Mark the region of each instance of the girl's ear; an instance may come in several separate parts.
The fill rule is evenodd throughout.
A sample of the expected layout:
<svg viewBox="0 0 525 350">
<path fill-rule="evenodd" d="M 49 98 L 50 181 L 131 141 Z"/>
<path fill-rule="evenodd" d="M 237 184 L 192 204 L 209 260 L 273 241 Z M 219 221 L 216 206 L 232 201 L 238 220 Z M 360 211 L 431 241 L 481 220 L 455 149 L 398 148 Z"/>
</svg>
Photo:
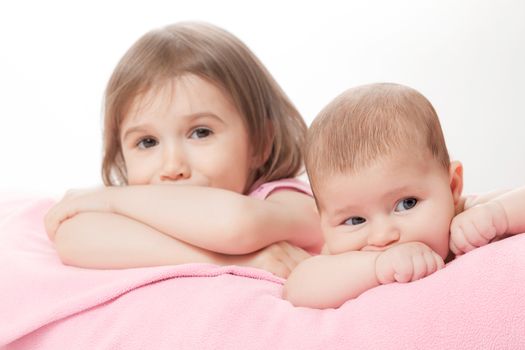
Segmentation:
<svg viewBox="0 0 525 350">
<path fill-rule="evenodd" d="M 449 170 L 449 175 L 450 187 L 452 194 L 455 206 L 457 206 L 460 200 L 462 192 L 463 186 L 463 167 L 460 161 L 454 161 L 450 163 Z"/>
</svg>

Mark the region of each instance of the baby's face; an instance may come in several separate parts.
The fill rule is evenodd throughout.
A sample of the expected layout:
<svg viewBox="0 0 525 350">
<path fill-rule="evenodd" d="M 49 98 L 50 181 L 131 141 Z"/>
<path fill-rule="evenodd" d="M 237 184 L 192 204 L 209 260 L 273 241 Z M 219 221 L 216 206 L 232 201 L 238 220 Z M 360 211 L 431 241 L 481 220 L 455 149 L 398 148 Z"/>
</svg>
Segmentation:
<svg viewBox="0 0 525 350">
<path fill-rule="evenodd" d="M 400 243 L 415 241 L 424 243 L 445 259 L 448 252 L 449 228 L 454 212 L 454 201 L 450 184 L 450 175 L 440 164 L 431 158 L 427 159 L 419 158 L 407 154 L 396 157 L 381 158 L 370 166 L 361 169 L 354 173 L 344 173 L 333 176 L 323 181 L 318 190 L 318 199 L 322 203 L 321 222 L 328 250 L 332 255 L 350 251 L 381 251 Z"/>
<path fill-rule="evenodd" d="M 188 75 L 173 79 L 157 90 L 151 90 L 142 97 L 136 99 L 121 126 L 121 141 L 129 185 L 166 184 L 194 185 L 219 188 L 241 193 L 245 190 L 252 170 L 252 159 L 248 133 L 241 115 L 226 95 L 214 85 L 194 75 Z"/>
</svg>

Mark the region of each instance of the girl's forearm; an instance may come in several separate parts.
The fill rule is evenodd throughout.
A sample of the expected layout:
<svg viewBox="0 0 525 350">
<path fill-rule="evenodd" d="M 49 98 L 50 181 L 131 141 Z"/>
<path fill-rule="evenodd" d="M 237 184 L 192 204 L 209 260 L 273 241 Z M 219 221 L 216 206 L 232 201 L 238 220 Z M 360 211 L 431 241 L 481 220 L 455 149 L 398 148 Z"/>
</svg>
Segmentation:
<svg viewBox="0 0 525 350">
<path fill-rule="evenodd" d="M 314 202 L 310 197 L 290 191 L 281 191 L 271 200 L 260 200 L 226 190 L 206 187 L 173 185 L 146 186 L 130 186 L 118 188 L 110 188 L 107 199 L 110 211 L 133 219 L 152 227 L 161 232 L 192 245 L 208 250 L 225 254 L 249 254 L 276 242 L 288 240 L 294 244 L 303 247 L 313 246 L 320 238 L 317 214 L 314 209 Z"/>
<path fill-rule="evenodd" d="M 319 255 L 306 260 L 299 264 L 291 273 L 285 284 L 283 292 L 286 299 L 296 306 L 302 306 L 322 309 L 327 308 L 336 308 L 340 306 L 346 301 L 355 298 L 367 290 L 379 285 L 376 275 L 375 264 L 379 252 L 349 252 L 336 255 Z"/>
<path fill-rule="evenodd" d="M 61 224 L 55 237 L 55 245 L 60 257 L 64 264 L 80 267 L 100 269 L 114 269 L 181 264 L 193 262 L 211 263 L 222 265 L 232 264 L 237 257 L 219 254 L 198 248 L 165 235 L 146 225 L 122 216 L 109 213 L 99 213 L 90 212 L 79 214 Z"/>
<path fill-rule="evenodd" d="M 131 186 L 116 188 L 109 188 L 109 207 L 112 212 L 128 217 L 143 223 L 165 234 L 192 245 L 208 250 L 224 253 L 249 253 L 229 250 L 236 246 L 236 239 L 242 229 L 245 218 L 242 207 L 245 200 L 244 196 L 229 191 L 218 189 L 193 186 L 167 185 L 161 185 L 155 186 L 149 185 L 147 186 Z"/>
</svg>

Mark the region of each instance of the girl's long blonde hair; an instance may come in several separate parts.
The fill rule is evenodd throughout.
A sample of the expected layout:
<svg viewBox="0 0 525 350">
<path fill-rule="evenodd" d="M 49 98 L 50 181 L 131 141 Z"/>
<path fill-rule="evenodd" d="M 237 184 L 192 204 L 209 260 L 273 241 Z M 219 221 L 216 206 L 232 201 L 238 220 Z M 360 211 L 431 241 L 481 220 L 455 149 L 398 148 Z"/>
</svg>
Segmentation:
<svg viewBox="0 0 525 350">
<path fill-rule="evenodd" d="M 131 105 L 136 97 L 169 80 L 187 74 L 194 74 L 216 85 L 229 95 L 237 109 L 244 118 L 254 154 L 267 158 L 261 160 L 261 165 L 251 177 L 256 184 L 296 176 L 302 168 L 302 149 L 307 127 L 300 114 L 264 66 L 244 43 L 227 31 L 206 23 L 187 22 L 172 25 L 146 33 L 128 50 L 117 65 L 108 83 L 105 96 L 102 175 L 105 185 L 127 185 L 126 168 L 122 153 L 120 138 L 120 127 Z"/>
</svg>

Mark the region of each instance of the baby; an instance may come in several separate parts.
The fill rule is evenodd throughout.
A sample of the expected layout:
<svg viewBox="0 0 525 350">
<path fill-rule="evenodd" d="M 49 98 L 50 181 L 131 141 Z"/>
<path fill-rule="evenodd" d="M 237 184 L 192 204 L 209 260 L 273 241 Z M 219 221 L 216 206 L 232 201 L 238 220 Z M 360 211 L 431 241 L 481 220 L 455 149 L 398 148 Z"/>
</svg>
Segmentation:
<svg viewBox="0 0 525 350">
<path fill-rule="evenodd" d="M 346 91 L 323 109 L 310 127 L 306 149 L 306 166 L 320 215 L 325 241 L 324 253 L 301 262 L 291 274 L 284 287 L 284 297 L 295 305 L 319 308 L 339 307 L 343 303 L 380 284 L 416 281 L 442 268 L 451 248 L 453 253 L 459 254 L 471 250 L 505 234 L 525 232 L 525 220 L 522 214 L 525 209 L 525 188 L 505 193 L 496 193 L 468 200 L 461 197 L 463 181 L 461 163 L 450 160 L 438 117 L 430 102 L 416 90 L 401 85 L 384 83 L 357 87 Z"/>
</svg>

